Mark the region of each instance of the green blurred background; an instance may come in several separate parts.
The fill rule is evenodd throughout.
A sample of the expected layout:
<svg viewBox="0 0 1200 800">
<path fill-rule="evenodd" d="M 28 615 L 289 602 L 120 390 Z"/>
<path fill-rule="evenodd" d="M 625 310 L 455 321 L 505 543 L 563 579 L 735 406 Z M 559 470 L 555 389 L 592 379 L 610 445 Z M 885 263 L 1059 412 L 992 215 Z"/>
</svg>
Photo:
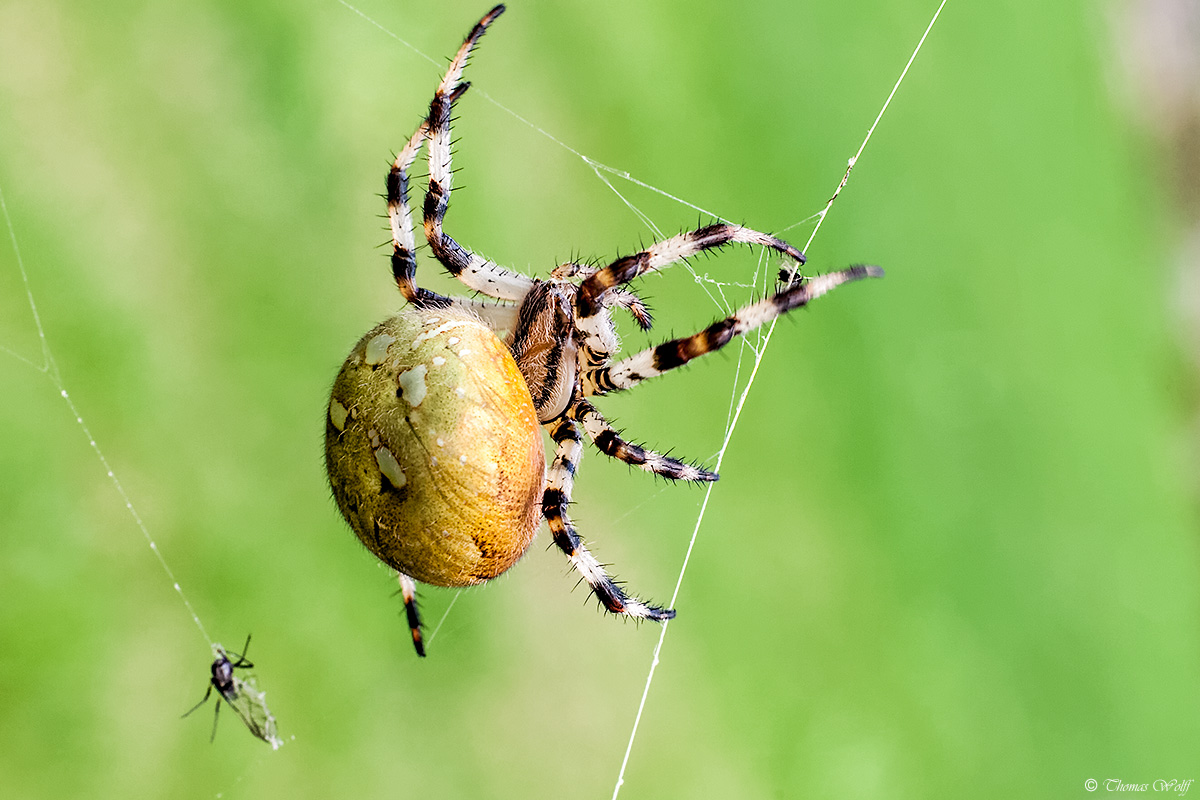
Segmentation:
<svg viewBox="0 0 1200 800">
<path fill-rule="evenodd" d="M 6 797 L 610 797 L 659 631 L 601 615 L 544 533 L 511 574 L 460 596 L 422 662 L 412 654 L 389 575 L 357 544 L 330 500 L 322 468 L 323 411 L 334 374 L 356 337 L 399 305 L 383 250 L 383 172 L 425 108 L 441 70 L 337 1 L 0 2 L 0 178 L 42 320 L 66 387 L 212 636 L 236 649 L 244 639 L 288 745 L 273 753 L 226 713 L 213 745 L 207 711 L 179 720 L 205 690 L 210 652 L 49 379 L 0 352 L 0 792 Z M 1086 797 L 1085 780 L 1200 779 L 1196 517 L 1191 451 L 1195 385 L 1172 313 L 1178 284 L 1168 266 L 1171 213 L 1150 139 L 1114 99 L 1112 30 L 1097 3 L 951 2 L 808 254 L 818 271 L 866 261 L 886 266 L 886 280 L 844 288 L 780 325 L 730 446 L 690 563 L 621 797 Z M 573 154 L 488 101 L 482 91 L 576 150 L 723 216 L 774 231 L 821 209 L 936 7 L 919 1 L 514 3 L 474 58 L 456 132 L 458 176 L 447 227 L 459 240 L 506 264 L 541 275 L 570 256 L 609 258 L 653 237 L 649 229 Z M 704 490 L 659 482 L 590 452 L 581 471 L 574 517 L 600 557 L 639 594 L 669 599 Z M 601 405 L 635 438 L 703 460 L 720 449 L 739 357 L 733 350 Z M 360 0 L 359 9 L 442 64 L 487 3 Z M 684 269 L 643 283 L 660 322 L 651 338 L 630 332 L 629 347 L 701 328 L 721 312 Z M 0 345 L 37 360 L 40 346 L 10 246 L 0 246 Z M 695 225 L 696 210 L 620 181 L 616 187 L 667 233 Z M 697 261 L 697 272 L 748 283 L 759 257 L 746 250 Z M 425 589 L 423 612 L 435 624 L 456 593 Z M 444 292 L 455 288 L 427 259 L 421 282 Z M 812 222 L 787 234 L 802 245 Z"/>
</svg>

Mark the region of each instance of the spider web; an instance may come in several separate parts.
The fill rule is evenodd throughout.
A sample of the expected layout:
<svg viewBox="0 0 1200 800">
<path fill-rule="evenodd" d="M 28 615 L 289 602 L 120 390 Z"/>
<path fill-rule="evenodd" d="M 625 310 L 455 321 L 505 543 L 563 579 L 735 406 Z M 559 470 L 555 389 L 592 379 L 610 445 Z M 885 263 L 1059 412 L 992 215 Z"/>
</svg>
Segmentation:
<svg viewBox="0 0 1200 800">
<path fill-rule="evenodd" d="M 43 376 L 58 393 L 110 482 L 203 639 L 211 649 L 216 646 L 144 520 L 82 416 L 63 379 L 42 323 L 1 186 L 0 207 L 41 352 L 34 357 L 0 343 L 0 351 Z M 579 159 L 658 240 L 669 236 L 621 187 L 626 185 L 651 192 L 710 219 L 733 222 L 717 213 L 643 181 L 628 172 L 589 157 L 504 104 L 477 86 L 472 92 Z M 776 321 L 764 329 L 739 338 L 740 353 L 737 359 L 721 445 L 710 460 L 719 471 L 773 336 Z M 836 188 L 822 209 L 775 232 L 780 234 L 812 222 L 813 227 L 802 250 L 808 250 L 842 190 L 947 2 L 942 0 L 854 155 L 850 157 Z M 721 312 L 730 313 L 738 307 L 725 290 L 754 291 L 770 284 L 772 270 L 765 253 L 760 253 L 753 282 L 721 281 L 697 272 L 693 263 L 684 261 L 681 265 Z M 670 626 L 670 621 L 662 623 L 612 794 L 614 800 L 619 796 Z M 674 607 L 682 587 L 707 511 L 714 484 L 708 483 L 705 489 L 668 606 Z M 339 4 L 440 69 L 443 65 L 345 0 L 338 0 Z M 428 639 L 431 643 L 459 599 L 456 592 Z M 264 702 L 262 710 L 269 715 Z"/>
</svg>

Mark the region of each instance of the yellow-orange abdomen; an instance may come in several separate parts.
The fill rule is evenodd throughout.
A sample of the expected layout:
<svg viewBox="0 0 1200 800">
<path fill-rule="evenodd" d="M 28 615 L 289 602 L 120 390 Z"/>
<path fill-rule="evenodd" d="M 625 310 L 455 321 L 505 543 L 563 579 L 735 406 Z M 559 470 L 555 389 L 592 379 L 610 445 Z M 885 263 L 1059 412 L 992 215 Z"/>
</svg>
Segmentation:
<svg viewBox="0 0 1200 800">
<path fill-rule="evenodd" d="M 428 309 L 407 308 L 370 331 L 353 349 L 334 383 L 326 425 L 326 462 L 334 497 L 352 529 L 367 548 L 385 563 L 419 581 L 440 586 L 465 586 L 491 579 L 511 567 L 526 550 L 539 523 L 545 468 L 542 436 L 529 390 L 509 351 L 488 326 L 469 312 L 455 307 Z"/>
</svg>

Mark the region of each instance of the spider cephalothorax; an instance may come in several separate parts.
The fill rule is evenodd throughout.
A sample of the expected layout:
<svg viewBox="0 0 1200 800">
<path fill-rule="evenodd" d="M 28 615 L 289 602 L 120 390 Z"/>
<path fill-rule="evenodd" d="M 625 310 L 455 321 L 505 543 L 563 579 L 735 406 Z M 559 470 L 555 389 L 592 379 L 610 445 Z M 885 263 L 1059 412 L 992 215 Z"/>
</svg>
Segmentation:
<svg viewBox="0 0 1200 800">
<path fill-rule="evenodd" d="M 441 229 L 451 190 L 451 109 L 470 85 L 460 81 L 469 53 L 504 7 L 496 6 L 471 30 L 438 87 L 426 117 L 397 157 L 387 177 L 387 203 L 393 241 L 393 277 L 409 305 L 363 337 L 349 356 L 333 387 L 326 428 L 327 466 L 335 499 L 358 538 L 379 558 L 397 571 L 416 650 L 424 655 L 415 598 L 415 582 L 466 587 L 507 571 L 525 551 L 544 517 L 556 542 L 608 611 L 640 619 L 667 620 L 675 612 L 627 596 L 585 546 L 566 514 L 585 434 L 602 453 L 673 480 L 715 481 L 717 474 L 626 441 L 586 398 L 624 390 L 722 347 L 731 340 L 847 282 L 883 274 L 876 266 L 857 266 L 820 276 L 802 277 L 803 253 L 782 239 L 737 225 L 714 224 L 667 239 L 601 268 L 575 263 L 560 265 L 547 280 L 534 279 L 501 267 L 461 246 Z M 699 253 L 733 243 L 763 246 L 788 258 L 782 289 L 701 331 L 614 361 L 618 341 L 611 310 L 624 307 L 644 330 L 650 328 L 650 314 L 628 285 L 636 278 Z M 408 169 L 428 142 L 429 182 L 424 204 L 424 234 L 436 259 L 467 287 L 500 303 L 438 295 L 416 285 L 415 243 L 408 199 Z M 541 430 L 544 426 L 556 446 L 553 461 L 546 468 Z"/>
</svg>

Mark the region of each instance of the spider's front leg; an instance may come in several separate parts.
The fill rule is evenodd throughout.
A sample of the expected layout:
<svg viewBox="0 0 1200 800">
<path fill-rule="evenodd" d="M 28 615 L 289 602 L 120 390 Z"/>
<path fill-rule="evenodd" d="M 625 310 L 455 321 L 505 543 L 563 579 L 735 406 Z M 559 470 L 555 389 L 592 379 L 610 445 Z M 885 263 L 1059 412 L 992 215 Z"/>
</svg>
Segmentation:
<svg viewBox="0 0 1200 800">
<path fill-rule="evenodd" d="M 768 234 L 740 226 L 726 223 L 717 223 L 657 242 L 639 253 L 619 258 L 603 269 L 591 270 L 579 286 L 575 300 L 576 321 L 588 358 L 587 366 L 593 372 L 603 367 L 616 349 L 616 339 L 608 309 L 613 306 L 623 304 L 622 297 L 628 290 L 627 284 L 639 276 L 687 259 L 699 253 L 732 244 L 759 245 L 776 251 L 790 259 L 796 267 L 805 264 L 805 255 L 788 242 Z"/>
<path fill-rule="evenodd" d="M 701 252 L 731 244 L 759 245 L 780 252 L 798 265 L 806 263 L 804 254 L 786 241 L 759 231 L 727 223 L 717 223 L 657 242 L 641 252 L 620 258 L 590 276 L 581 284 L 577 301 L 579 317 L 585 319 L 598 315 L 604 307 L 612 304 L 611 296 L 615 290 L 639 276 L 687 259 Z"/>
<path fill-rule="evenodd" d="M 587 370 L 583 376 L 583 395 L 598 395 L 628 389 L 642 381 L 679 367 L 698 357 L 722 348 L 735 337 L 759 327 L 796 308 L 801 307 L 843 284 L 869 277 L 883 277 L 883 270 L 876 266 L 855 266 L 845 269 L 797 281 L 771 297 L 744 307 L 731 316 L 713 323 L 708 328 L 694 335 L 673 340 L 642 351 L 609 366 Z"/>
<path fill-rule="evenodd" d="M 571 420 L 562 419 L 548 425 L 552 439 L 557 443 L 556 456 L 548 471 L 542 509 L 555 542 L 568 558 L 607 610 L 634 618 L 664 621 L 675 616 L 675 611 L 647 604 L 626 595 L 586 547 L 567 516 L 566 509 L 570 502 L 575 473 L 582 455 L 581 437 L 577 427 Z"/>
</svg>

